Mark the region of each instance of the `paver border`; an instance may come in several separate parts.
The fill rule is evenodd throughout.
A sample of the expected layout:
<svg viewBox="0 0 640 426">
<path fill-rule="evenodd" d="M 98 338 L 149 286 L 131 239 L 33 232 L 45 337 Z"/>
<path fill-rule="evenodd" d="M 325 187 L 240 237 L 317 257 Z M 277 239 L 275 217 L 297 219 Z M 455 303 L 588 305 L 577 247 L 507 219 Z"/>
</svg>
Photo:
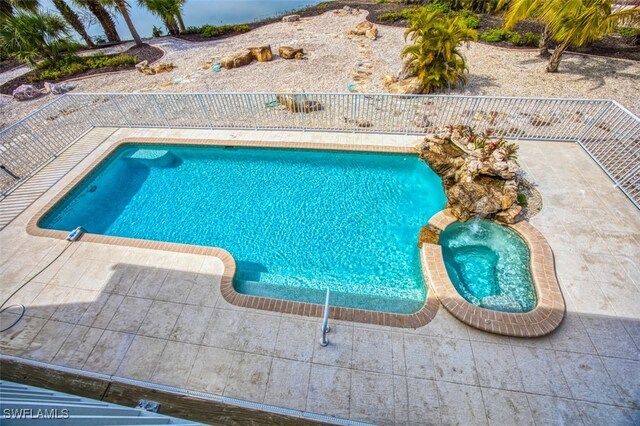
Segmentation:
<svg viewBox="0 0 640 426">
<path fill-rule="evenodd" d="M 556 276 L 553 253 L 544 236 L 532 225 L 524 220 L 507 226 L 525 240 L 530 252 L 530 271 L 537 295 L 537 306 L 527 313 L 512 313 L 496 311 L 475 306 L 462 297 L 455 288 L 447 272 L 444 262 L 441 245 L 426 243 L 421 247 L 421 259 L 430 283 L 430 288 L 434 290 L 440 302 L 455 317 L 469 326 L 492 333 L 518 337 L 535 337 L 549 334 L 559 326 L 563 319 L 566 307 Z M 429 219 L 429 225 L 441 231 L 457 220 L 446 208 Z"/>
<path fill-rule="evenodd" d="M 303 142 L 256 141 L 180 138 L 125 137 L 115 142 L 68 184 L 32 217 L 25 228 L 29 235 L 61 239 L 66 239 L 68 232 L 41 228 L 37 225 L 41 219 L 54 205 L 60 201 L 111 154 L 123 145 L 132 143 L 154 145 L 165 144 L 251 147 L 371 152 L 412 154 L 417 152 L 410 146 L 369 145 Z M 107 236 L 98 234 L 84 233 L 80 239 L 85 242 L 97 243 L 211 256 L 219 258 L 224 263 L 224 271 L 220 283 L 220 290 L 223 297 L 227 302 L 236 306 L 313 317 L 322 317 L 325 306 L 318 304 L 275 299 L 238 293 L 233 286 L 233 282 L 236 270 L 236 263 L 232 255 L 223 248 L 219 248 L 130 238 Z M 334 319 L 403 328 L 416 328 L 428 324 L 436 315 L 439 303 L 435 293 L 429 286 L 426 271 L 422 268 L 423 282 L 427 290 L 427 296 L 421 309 L 411 314 L 401 314 L 332 306 L 330 312 L 330 317 Z"/>
</svg>

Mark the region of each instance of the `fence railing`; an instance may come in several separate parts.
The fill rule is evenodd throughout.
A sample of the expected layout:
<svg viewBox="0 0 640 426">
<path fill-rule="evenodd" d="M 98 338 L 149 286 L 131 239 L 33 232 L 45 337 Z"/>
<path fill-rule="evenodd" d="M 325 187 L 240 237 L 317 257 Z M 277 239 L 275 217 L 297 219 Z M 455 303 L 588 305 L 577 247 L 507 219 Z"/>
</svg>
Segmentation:
<svg viewBox="0 0 640 426">
<path fill-rule="evenodd" d="M 65 94 L 0 133 L 0 190 L 5 194 L 93 127 L 133 127 L 282 130 L 424 134 L 449 124 L 466 124 L 482 131 L 492 128 L 494 135 L 513 139 L 547 141 L 570 141 L 579 143 L 603 169 L 636 206 L 640 208 L 640 119 L 612 100 L 520 98 L 468 96 L 364 94 L 282 93 L 191 93 L 187 94 Z"/>
</svg>

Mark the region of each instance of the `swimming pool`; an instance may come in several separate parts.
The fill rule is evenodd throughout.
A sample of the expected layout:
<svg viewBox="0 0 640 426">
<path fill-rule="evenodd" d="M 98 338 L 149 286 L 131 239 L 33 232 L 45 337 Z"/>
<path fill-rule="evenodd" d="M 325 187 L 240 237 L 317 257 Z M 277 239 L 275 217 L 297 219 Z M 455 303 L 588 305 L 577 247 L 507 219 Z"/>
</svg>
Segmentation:
<svg viewBox="0 0 640 426">
<path fill-rule="evenodd" d="M 340 306 L 398 313 L 417 312 L 425 303 L 426 291 L 421 275 L 417 237 L 421 226 L 436 212 L 442 209 L 446 201 L 439 177 L 415 155 L 332 151 L 206 146 L 125 144 L 112 153 L 39 220 L 39 227 L 67 231 L 79 226 L 95 234 L 218 247 L 228 250 L 238 263 L 234 287 L 241 293 L 322 304 L 327 287 L 332 291 L 331 304 Z"/>
</svg>

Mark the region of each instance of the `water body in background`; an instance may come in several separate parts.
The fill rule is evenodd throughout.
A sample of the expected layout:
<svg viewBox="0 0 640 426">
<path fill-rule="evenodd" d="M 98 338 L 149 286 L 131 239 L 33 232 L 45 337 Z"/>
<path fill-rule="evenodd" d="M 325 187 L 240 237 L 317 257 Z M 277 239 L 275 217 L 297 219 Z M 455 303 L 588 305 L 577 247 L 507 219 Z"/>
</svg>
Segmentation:
<svg viewBox="0 0 640 426">
<path fill-rule="evenodd" d="M 278 15 L 288 11 L 319 3 L 319 0 L 187 0 L 183 10 L 183 18 L 186 26 L 198 26 L 206 24 L 217 25 L 246 23 Z M 146 9 L 139 6 L 137 0 L 129 0 L 131 18 L 139 34 L 143 37 L 150 37 L 154 24 L 162 29 L 164 34 L 168 33 L 160 18 L 153 15 Z M 131 39 L 131 35 L 120 13 L 115 13 L 117 29 L 122 39 Z M 88 33 L 92 36 L 99 36 L 105 33 L 97 21 L 88 27 Z M 43 9 L 58 13 L 51 0 L 39 0 Z M 77 11 L 79 9 L 69 1 L 66 1 Z M 78 35 L 73 31 L 74 38 L 80 39 Z"/>
</svg>

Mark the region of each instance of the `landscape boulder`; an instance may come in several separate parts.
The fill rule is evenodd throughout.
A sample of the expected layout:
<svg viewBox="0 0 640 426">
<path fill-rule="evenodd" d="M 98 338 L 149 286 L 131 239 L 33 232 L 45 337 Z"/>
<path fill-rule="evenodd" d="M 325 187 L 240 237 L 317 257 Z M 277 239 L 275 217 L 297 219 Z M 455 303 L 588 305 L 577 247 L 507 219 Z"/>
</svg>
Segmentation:
<svg viewBox="0 0 640 426">
<path fill-rule="evenodd" d="M 265 46 L 251 47 L 250 46 L 249 51 L 251 52 L 253 59 L 257 60 L 258 62 L 262 62 L 271 61 L 273 56 L 270 44 Z"/>
<path fill-rule="evenodd" d="M 146 60 L 143 61 L 135 65 L 136 70 L 141 73 L 147 75 L 153 75 L 156 73 L 154 69 L 153 68 L 149 66 L 149 62 Z"/>
<path fill-rule="evenodd" d="M 376 40 L 378 35 L 378 29 L 375 27 L 373 27 L 366 30 L 364 36 L 372 40 Z"/>
<path fill-rule="evenodd" d="M 173 63 L 162 63 L 164 64 L 159 64 L 153 68 L 156 74 L 161 73 L 167 72 L 171 72 L 174 68 Z"/>
<path fill-rule="evenodd" d="M 33 85 L 24 84 L 17 87 L 14 91 L 13 89 L 12 95 L 15 99 L 19 101 L 23 101 L 27 100 L 34 99 L 42 95 L 42 92 Z"/>
<path fill-rule="evenodd" d="M 295 22 L 300 20 L 300 15 L 294 14 L 293 15 L 289 15 L 285 16 L 282 18 L 282 22 Z"/>
<path fill-rule="evenodd" d="M 284 59 L 303 59 L 304 55 L 303 48 L 294 48 L 292 47 L 284 46 L 279 48 L 279 56 L 283 58 Z"/>
<path fill-rule="evenodd" d="M 409 78 L 392 83 L 387 86 L 389 93 L 396 94 L 418 94 L 422 93 L 424 89 L 424 85 L 421 80 L 416 77 L 409 77 Z"/>
<path fill-rule="evenodd" d="M 220 60 L 221 67 L 225 69 L 229 69 L 236 68 L 247 65 L 253 61 L 253 56 L 251 51 L 247 49 L 247 50 L 231 54 L 224 57 Z"/>
<path fill-rule="evenodd" d="M 321 104 L 317 101 L 309 100 L 306 95 L 300 94 L 280 94 L 276 96 L 277 102 L 291 112 L 301 112 L 308 113 L 314 111 L 319 111 L 323 109 Z"/>
<path fill-rule="evenodd" d="M 347 31 L 347 35 L 364 36 L 372 40 L 376 40 L 378 35 L 378 29 L 370 22 L 365 20 L 356 25 L 355 29 L 350 29 L 352 30 Z"/>
</svg>

